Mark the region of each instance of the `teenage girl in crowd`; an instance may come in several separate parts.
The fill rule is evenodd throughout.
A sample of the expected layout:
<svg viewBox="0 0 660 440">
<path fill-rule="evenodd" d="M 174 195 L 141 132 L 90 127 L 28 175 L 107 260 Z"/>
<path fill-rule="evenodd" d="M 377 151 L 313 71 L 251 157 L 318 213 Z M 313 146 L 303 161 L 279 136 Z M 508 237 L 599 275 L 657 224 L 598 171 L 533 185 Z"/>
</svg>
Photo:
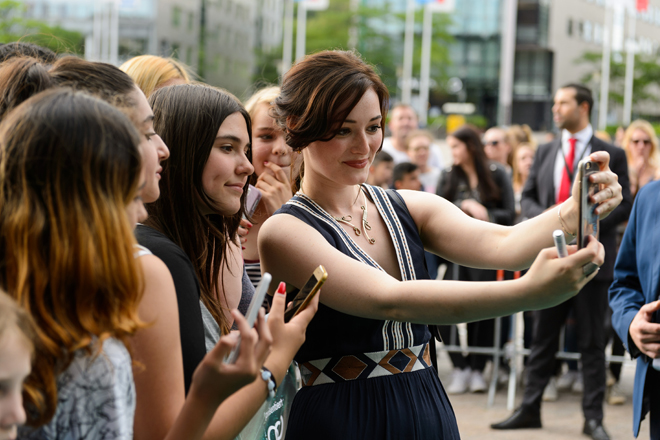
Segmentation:
<svg viewBox="0 0 660 440">
<path fill-rule="evenodd" d="M 305 57 L 286 73 L 275 106 L 278 124 L 287 132 L 287 144 L 303 155 L 301 190 L 262 226 L 258 243 L 263 270 L 299 289 L 318 265 L 323 263 L 330 277 L 323 287 L 320 310 L 309 326 L 306 341 L 297 354 L 304 385 L 294 399 L 287 439 L 392 438 L 460 438 L 453 411 L 427 355 L 430 335 L 425 324 L 448 324 L 481 320 L 521 310 L 548 307 L 575 295 L 593 276 L 585 277 L 581 267 L 588 262 L 603 263 L 603 248 L 595 239 L 583 250 L 570 249 L 571 256 L 557 260 L 552 240 L 552 231 L 561 227 L 560 216 L 568 233 L 577 229 L 577 204 L 574 197 L 557 209 L 511 228 L 473 219 L 445 199 L 418 190 L 390 194 L 365 184 L 370 163 L 383 141 L 382 123 L 388 107 L 388 90 L 374 71 L 352 52 L 326 51 Z M 512 270 L 532 265 L 528 275 L 517 280 L 480 283 L 426 280 L 423 254 L 424 248 L 461 265 L 493 269 L 501 267 Z M 592 154 L 603 170 L 592 178 L 607 188 L 596 195 L 597 213 L 606 216 L 621 200 L 621 188 L 609 170 L 607 154 Z"/>
<path fill-rule="evenodd" d="M 438 185 L 437 194 L 452 203 L 472 218 L 507 226 L 512 225 L 515 217 L 513 192 L 507 171 L 503 166 L 487 159 L 479 134 L 469 126 L 463 126 L 446 137 L 453 157 L 453 166 L 443 172 Z M 488 388 L 482 374 L 489 356 L 471 353 L 465 356 L 461 353 L 451 352 L 450 356 L 454 369 L 452 380 L 446 391 L 451 394 L 459 394 L 467 391 L 476 392 L 484 392 Z M 476 347 L 493 347 L 494 319 L 467 323 L 468 345 Z M 497 271 L 480 269 L 458 265 L 451 265 L 444 279 L 478 282 L 497 280 Z M 440 326 L 443 341 L 451 341 L 452 326 Z"/>
<path fill-rule="evenodd" d="M 0 290 L 0 383 L 2 391 L 0 395 L 0 440 L 14 440 L 17 435 L 17 427 L 24 424 L 26 419 L 22 395 L 24 381 L 30 373 L 32 361 L 34 354 L 34 342 L 36 338 L 36 330 L 31 317 L 10 298 L 7 294 Z"/>
<path fill-rule="evenodd" d="M 199 85 L 178 85 L 159 89 L 149 98 L 155 114 L 154 127 L 170 150 L 170 157 L 163 165 L 160 198 L 147 206 L 150 217 L 136 230 L 139 241 L 163 260 L 172 274 L 178 295 L 185 294 L 188 319 L 201 322 L 201 335 L 193 334 L 186 338 L 208 349 L 234 325 L 233 317 L 226 312 L 238 306 L 241 301 L 251 297 L 254 290 L 243 269 L 243 260 L 236 233 L 243 212 L 248 179 L 254 169 L 249 161 L 251 140 L 250 119 L 246 110 L 232 95 L 209 86 Z M 272 310 L 267 323 L 273 337 L 272 349 L 264 365 L 274 375 L 276 383 L 281 383 L 294 355 L 303 342 L 305 329 L 315 312 L 317 302 L 285 325 L 283 321 L 283 296 L 276 297 L 282 306 Z M 220 406 L 207 433 L 210 438 L 235 438 L 267 398 L 268 390 L 264 381 L 259 378 Z M 172 393 L 172 386 L 159 390 L 160 401 L 155 399 L 151 425 L 153 429 L 183 402 L 183 383 L 174 380 L 179 376 L 170 364 L 162 367 L 171 378 L 162 382 L 176 385 L 176 393 Z"/>
<path fill-rule="evenodd" d="M 242 237 L 243 255 L 246 270 L 252 283 L 256 286 L 261 278 L 261 271 L 257 243 L 258 233 L 261 225 L 293 195 L 289 179 L 290 173 L 290 168 L 293 158 L 292 149 L 286 144 L 283 131 L 277 125 L 271 114 L 273 102 L 280 92 L 279 87 L 269 87 L 257 91 L 246 103 L 246 109 L 249 113 L 252 121 L 252 163 L 255 170 L 249 181 L 261 192 L 261 199 L 251 217 L 252 222 L 247 222 L 246 236 Z"/>
<path fill-rule="evenodd" d="M 134 80 L 136 84 L 144 93 L 148 97 L 157 89 L 171 85 L 185 84 L 189 84 L 191 81 L 187 68 L 180 62 L 172 58 L 168 58 L 152 55 L 141 55 L 130 59 L 121 65 L 120 70 L 124 71 Z"/>
<path fill-rule="evenodd" d="M 38 347 L 32 372 L 26 382 L 26 405 L 30 428 L 21 428 L 21 438 L 132 438 L 135 399 L 129 338 L 145 325 L 138 316 L 142 279 L 134 254 L 136 249 L 130 216 L 140 186 L 141 162 L 136 129 L 122 113 L 102 101 L 65 89 L 53 89 L 29 99 L 7 116 L 0 126 L 0 148 L 2 152 L 0 206 L 0 247 L 4 252 L 0 282 L 34 318 L 38 329 Z M 228 395 L 254 377 L 257 367 L 252 351 L 257 338 L 241 318 L 247 345 L 242 365 L 226 368 L 221 360 L 235 341 L 226 340 L 203 362 L 196 375 L 191 396 L 172 434 L 175 439 L 186 433 L 199 438 L 215 408 Z"/>
</svg>

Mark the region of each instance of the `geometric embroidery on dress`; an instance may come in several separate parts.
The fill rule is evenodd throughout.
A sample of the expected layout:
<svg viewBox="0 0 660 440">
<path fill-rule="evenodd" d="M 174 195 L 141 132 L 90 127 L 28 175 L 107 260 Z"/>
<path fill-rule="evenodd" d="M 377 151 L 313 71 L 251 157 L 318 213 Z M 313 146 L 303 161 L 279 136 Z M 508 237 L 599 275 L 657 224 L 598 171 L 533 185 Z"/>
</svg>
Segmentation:
<svg viewBox="0 0 660 440">
<path fill-rule="evenodd" d="M 299 365 L 303 386 L 308 386 L 349 381 L 359 379 L 367 379 L 375 377 L 405 373 L 431 367 L 430 353 L 428 344 L 421 345 L 400 350 L 393 350 L 342 356 L 306 362 Z"/>
</svg>

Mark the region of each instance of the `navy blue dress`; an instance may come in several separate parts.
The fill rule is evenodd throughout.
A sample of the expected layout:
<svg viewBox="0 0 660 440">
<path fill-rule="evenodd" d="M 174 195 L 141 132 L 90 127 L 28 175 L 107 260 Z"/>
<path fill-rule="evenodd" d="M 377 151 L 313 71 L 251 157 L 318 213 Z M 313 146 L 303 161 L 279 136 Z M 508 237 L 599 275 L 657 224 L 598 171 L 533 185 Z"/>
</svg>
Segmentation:
<svg viewBox="0 0 660 440">
<path fill-rule="evenodd" d="M 295 397 L 288 425 L 286 440 L 307 439 L 460 439 L 453 411 L 435 370 L 431 365 L 428 344 L 431 336 L 426 325 L 362 318 L 343 313 L 321 304 L 316 315 L 308 327 L 305 342 L 294 359 L 299 363 L 304 386 Z M 405 208 L 399 205 L 381 188 L 363 185 L 387 226 L 396 250 L 402 280 L 428 279 L 422 243 L 413 220 Z M 355 242 L 351 236 L 323 209 L 302 193 L 298 193 L 275 214 L 290 214 L 313 227 L 330 243 L 346 255 L 382 270 Z M 289 300 L 298 292 L 289 293 Z"/>
</svg>

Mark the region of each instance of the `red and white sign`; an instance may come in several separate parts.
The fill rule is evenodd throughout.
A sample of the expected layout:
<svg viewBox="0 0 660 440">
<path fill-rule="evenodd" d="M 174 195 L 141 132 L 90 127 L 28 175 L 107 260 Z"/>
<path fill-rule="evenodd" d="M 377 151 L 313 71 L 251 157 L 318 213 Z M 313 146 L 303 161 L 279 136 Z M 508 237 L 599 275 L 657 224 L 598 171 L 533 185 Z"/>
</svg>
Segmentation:
<svg viewBox="0 0 660 440">
<path fill-rule="evenodd" d="M 455 9 L 455 0 L 432 0 L 434 1 L 429 1 L 426 5 L 432 12 L 445 13 L 453 12 Z"/>
<path fill-rule="evenodd" d="M 649 2 L 648 0 L 636 0 L 636 8 L 638 12 L 645 12 L 648 10 Z"/>
</svg>

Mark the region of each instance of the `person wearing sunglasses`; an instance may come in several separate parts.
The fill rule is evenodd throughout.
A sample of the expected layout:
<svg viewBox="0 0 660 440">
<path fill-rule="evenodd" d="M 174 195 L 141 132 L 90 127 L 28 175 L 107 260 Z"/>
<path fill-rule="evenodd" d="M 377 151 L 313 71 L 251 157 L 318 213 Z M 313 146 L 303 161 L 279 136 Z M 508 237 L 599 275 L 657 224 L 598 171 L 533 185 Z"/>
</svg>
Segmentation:
<svg viewBox="0 0 660 440">
<path fill-rule="evenodd" d="M 511 175 L 512 163 L 510 159 L 512 148 L 505 130 L 499 127 L 493 127 L 488 129 L 484 135 L 483 142 L 486 155 L 490 160 L 500 163 L 506 168 L 507 172 Z"/>
<path fill-rule="evenodd" d="M 641 187 L 654 180 L 660 179 L 660 152 L 658 146 L 658 139 L 652 126 L 649 122 L 640 119 L 632 122 L 625 132 L 622 144 L 627 156 L 629 171 L 631 196 L 632 195 L 633 199 Z"/>
</svg>

